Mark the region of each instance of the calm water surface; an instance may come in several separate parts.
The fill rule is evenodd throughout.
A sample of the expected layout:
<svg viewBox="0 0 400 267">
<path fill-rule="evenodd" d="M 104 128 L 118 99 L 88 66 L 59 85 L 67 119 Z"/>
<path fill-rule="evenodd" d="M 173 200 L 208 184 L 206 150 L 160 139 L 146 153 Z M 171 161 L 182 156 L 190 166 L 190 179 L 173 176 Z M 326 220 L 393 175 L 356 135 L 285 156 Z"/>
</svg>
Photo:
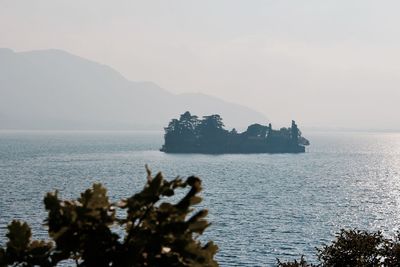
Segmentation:
<svg viewBox="0 0 400 267">
<path fill-rule="evenodd" d="M 123 197 L 127 197 L 141 189 L 145 181 L 144 165 L 148 164 L 154 172 L 161 170 L 168 177 L 198 175 L 203 179 L 203 206 L 209 208 L 209 219 L 212 223 L 204 238 L 213 240 L 221 247 L 217 257 L 222 266 L 270 266 L 276 264 L 276 258 L 289 259 L 305 254 L 308 259 L 315 260 L 315 248 L 330 241 L 340 228 L 354 228 L 380 230 L 391 236 L 400 226 L 400 134 L 364 133 L 305 133 L 312 143 L 305 154 L 293 155 L 288 154 L 272 155 L 265 154 L 243 155 L 168 155 L 157 151 L 162 143 L 162 132 L 135 132 L 113 133 L 80 132 L 70 133 L 0 132 L 0 243 L 4 243 L 7 223 L 14 218 L 24 220 L 32 225 L 35 238 L 46 238 L 46 230 L 42 225 L 45 214 L 42 202 L 45 192 L 59 190 L 63 198 L 76 198 L 80 192 L 91 186 L 92 182 L 100 182 L 106 185 L 113 200 Z"/>
</svg>

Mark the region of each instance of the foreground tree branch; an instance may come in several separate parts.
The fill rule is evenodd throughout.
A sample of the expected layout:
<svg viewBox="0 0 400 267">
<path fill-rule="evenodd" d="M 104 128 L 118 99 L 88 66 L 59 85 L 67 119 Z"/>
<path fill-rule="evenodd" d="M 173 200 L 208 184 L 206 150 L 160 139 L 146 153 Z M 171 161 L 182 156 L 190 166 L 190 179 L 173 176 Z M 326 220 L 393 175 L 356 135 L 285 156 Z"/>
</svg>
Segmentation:
<svg viewBox="0 0 400 267">
<path fill-rule="evenodd" d="M 197 238 L 210 225 L 205 218 L 207 211 L 202 209 L 191 216 L 194 205 L 200 203 L 201 180 L 194 176 L 187 178 L 184 182 L 180 177 L 167 182 L 160 172 L 154 178 L 148 170 L 148 180 L 142 191 L 116 203 L 110 203 L 107 194 L 107 190 L 100 184 L 94 184 L 92 188 L 88 189 L 76 200 L 60 200 L 57 191 L 46 195 L 44 199 L 45 208 L 48 212 L 47 224 L 50 241 L 31 241 L 31 229 L 26 223 L 17 221 L 11 222 L 8 227 L 7 242 L 5 247 L 0 249 L 0 266 L 57 266 L 61 261 L 72 260 L 78 267 L 95 267 L 118 266 L 125 267 L 158 266 L 219 266 L 214 258 L 218 248 L 212 241 L 202 244 Z M 175 190 L 184 189 L 189 187 L 188 193 L 176 204 L 171 203 L 166 200 L 175 194 Z M 117 218 L 117 210 L 126 210 L 126 217 Z"/>
</svg>

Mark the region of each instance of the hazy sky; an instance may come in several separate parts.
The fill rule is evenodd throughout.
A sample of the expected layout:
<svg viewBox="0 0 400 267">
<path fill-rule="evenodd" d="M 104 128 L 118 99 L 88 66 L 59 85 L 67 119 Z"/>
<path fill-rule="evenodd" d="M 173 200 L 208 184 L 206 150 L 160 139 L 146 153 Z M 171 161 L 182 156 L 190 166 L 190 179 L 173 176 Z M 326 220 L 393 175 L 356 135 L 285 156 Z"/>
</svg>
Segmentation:
<svg viewBox="0 0 400 267">
<path fill-rule="evenodd" d="M 220 97 L 226 100 L 252 107 L 265 114 L 275 123 L 286 125 L 292 118 L 297 119 L 300 125 L 315 127 L 323 126 L 383 129 L 400 129 L 400 7 L 400 1 L 379 0 L 287 0 L 207 0 L 111 1 L 89 0 L 82 1 L 64 0 L 0 0 L 0 47 L 7 47 L 19 51 L 38 49 L 57 48 L 112 66 L 130 80 L 150 80 L 173 92 L 200 92 Z"/>
</svg>

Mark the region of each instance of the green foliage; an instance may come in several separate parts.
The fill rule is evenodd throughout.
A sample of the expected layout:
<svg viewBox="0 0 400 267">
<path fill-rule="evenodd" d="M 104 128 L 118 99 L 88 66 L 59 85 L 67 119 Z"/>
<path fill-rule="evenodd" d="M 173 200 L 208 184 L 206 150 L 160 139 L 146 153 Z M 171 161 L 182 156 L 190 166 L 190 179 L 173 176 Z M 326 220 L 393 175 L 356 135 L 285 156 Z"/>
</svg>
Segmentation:
<svg viewBox="0 0 400 267">
<path fill-rule="evenodd" d="M 38 241 L 31 241 L 31 230 L 26 223 L 14 221 L 8 226 L 8 241 L 5 248 L 0 248 L 0 267 L 12 265 L 25 266 L 56 266 L 59 262 L 69 259 L 75 260 L 76 266 L 86 267 L 119 266 L 123 267 L 160 266 L 218 266 L 214 258 L 218 248 L 213 242 L 209 242 L 204 245 L 197 239 L 209 225 L 206 219 L 207 211 L 203 209 L 193 214 L 193 205 L 200 203 L 201 199 L 198 195 L 201 190 L 201 179 L 191 176 L 184 181 L 179 178 L 169 181 L 165 180 L 160 172 L 154 178 L 148 170 L 148 177 L 146 185 L 142 191 L 116 203 L 110 203 L 106 190 L 101 184 L 94 184 L 92 188 L 87 190 L 76 200 L 60 200 L 57 192 L 47 194 L 44 199 L 45 207 L 48 212 L 48 217 L 46 221 L 52 242 Z M 190 187 L 185 196 L 175 204 L 165 201 L 169 197 L 174 195 L 177 189 L 181 189 Z M 126 217 L 121 218 L 117 217 L 117 209 L 126 211 Z M 122 237 L 118 234 L 122 232 L 126 233 Z"/>
<path fill-rule="evenodd" d="M 8 233 L 7 235 L 8 241 L 6 245 L 6 249 L 0 247 L 0 266 L 6 266 L 20 263 L 22 267 L 23 266 L 52 266 L 49 260 L 50 251 L 53 247 L 51 243 L 43 241 L 31 241 L 31 230 L 29 226 L 25 223 L 14 220 L 8 226 Z"/>
<path fill-rule="evenodd" d="M 326 266 L 378 266 L 383 259 L 384 255 L 382 250 L 385 245 L 386 241 L 380 232 L 374 233 L 369 233 L 364 231 L 352 230 L 347 231 L 343 230 L 336 236 L 336 240 L 330 245 L 318 250 L 318 257 Z"/>
<path fill-rule="evenodd" d="M 369 233 L 371 232 L 356 230 L 342 230 L 336 235 L 336 239 L 329 245 L 327 245 L 317 250 L 318 259 L 320 263 L 318 266 L 334 267 L 335 266 L 390 266 L 400 266 L 400 249 L 399 234 L 395 239 L 385 238 L 381 232 Z M 306 262 L 302 256 L 301 261 L 285 262 L 283 263 L 278 260 L 278 266 L 283 267 L 298 267 L 315 266 Z"/>
<path fill-rule="evenodd" d="M 315 266 L 309 264 L 305 261 L 304 256 L 301 256 L 300 260 L 299 261 L 295 260 L 292 262 L 281 262 L 278 258 L 278 267 L 308 267 Z"/>
</svg>

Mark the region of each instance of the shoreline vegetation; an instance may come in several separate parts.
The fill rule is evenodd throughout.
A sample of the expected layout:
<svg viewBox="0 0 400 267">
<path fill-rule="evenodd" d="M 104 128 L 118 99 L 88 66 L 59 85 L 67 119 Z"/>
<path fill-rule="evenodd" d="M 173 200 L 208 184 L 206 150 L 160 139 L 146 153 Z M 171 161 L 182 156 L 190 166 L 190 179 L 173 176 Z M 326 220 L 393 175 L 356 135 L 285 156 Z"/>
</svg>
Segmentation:
<svg viewBox="0 0 400 267">
<path fill-rule="evenodd" d="M 186 179 L 176 178 L 170 181 L 165 180 L 161 172 L 153 177 L 147 168 L 147 182 L 142 191 L 114 203 L 109 202 L 106 188 L 99 184 L 95 184 L 84 192 L 75 200 L 61 200 L 57 192 L 47 193 L 43 201 L 49 216 L 44 220 L 51 240 L 32 240 L 31 228 L 24 222 L 13 220 L 8 226 L 7 240 L 4 247 L 0 246 L 0 267 L 13 266 L 31 266 L 52 267 L 67 263 L 79 267 L 104 267 L 108 266 L 123 267 L 164 266 L 191 267 L 215 267 L 219 266 L 215 256 L 219 247 L 210 240 L 205 244 L 198 239 L 210 224 L 206 219 L 207 209 L 194 210 L 194 206 L 202 202 L 199 194 L 202 189 L 200 178 L 193 176 Z M 385 238 L 381 232 L 360 231 L 356 229 L 346 230 L 342 229 L 331 243 L 316 249 L 317 263 L 308 263 L 303 255 L 299 260 L 283 261 L 277 258 L 276 267 L 299 267 L 374 266 L 400 266 L 400 232 L 393 238 Z M 178 189 L 186 189 L 186 194 L 174 204 L 167 201 Z M 117 235 L 116 228 L 120 229 L 124 236 Z M 126 217 L 121 213 L 116 211 L 125 211 Z"/>
<path fill-rule="evenodd" d="M 219 248 L 212 241 L 202 242 L 198 239 L 209 225 L 206 217 L 208 213 L 206 209 L 195 209 L 194 205 L 199 204 L 203 199 L 198 195 L 202 189 L 201 180 L 197 177 L 191 176 L 186 179 L 176 178 L 170 181 L 165 180 L 161 172 L 153 176 L 147 168 L 147 182 L 142 191 L 114 203 L 110 202 L 107 193 L 107 189 L 100 184 L 95 184 L 84 192 L 75 200 L 63 200 L 59 198 L 58 192 L 47 193 L 44 199 L 44 204 L 48 214 L 45 223 L 51 240 L 32 240 L 31 228 L 24 222 L 13 220 L 8 226 L 7 241 L 4 247 L 0 247 L 0 267 L 11 266 L 32 266 L 51 267 L 66 264 L 70 266 L 74 265 L 78 267 L 106 267 L 110 266 L 121 267 L 168 266 L 184 267 L 188 266 L 197 267 L 202 266 L 215 267 L 219 265 L 214 257 Z M 177 202 L 170 199 L 178 190 L 187 192 Z"/>
<path fill-rule="evenodd" d="M 245 132 L 238 133 L 235 128 L 230 131 L 224 129 L 224 125 L 221 117 L 217 114 L 206 116 L 201 119 L 187 111 L 178 119 L 173 119 L 169 122 L 168 126 L 164 128 L 165 132 L 164 138 L 165 142 L 160 151 L 168 153 L 194 153 L 213 154 L 236 153 L 305 153 L 305 147 L 311 143 L 303 137 L 295 121 L 292 121 L 291 127 L 286 128 L 282 128 L 278 130 L 273 129 L 271 123 L 267 126 L 259 124 L 253 124 L 249 126 Z"/>
</svg>

